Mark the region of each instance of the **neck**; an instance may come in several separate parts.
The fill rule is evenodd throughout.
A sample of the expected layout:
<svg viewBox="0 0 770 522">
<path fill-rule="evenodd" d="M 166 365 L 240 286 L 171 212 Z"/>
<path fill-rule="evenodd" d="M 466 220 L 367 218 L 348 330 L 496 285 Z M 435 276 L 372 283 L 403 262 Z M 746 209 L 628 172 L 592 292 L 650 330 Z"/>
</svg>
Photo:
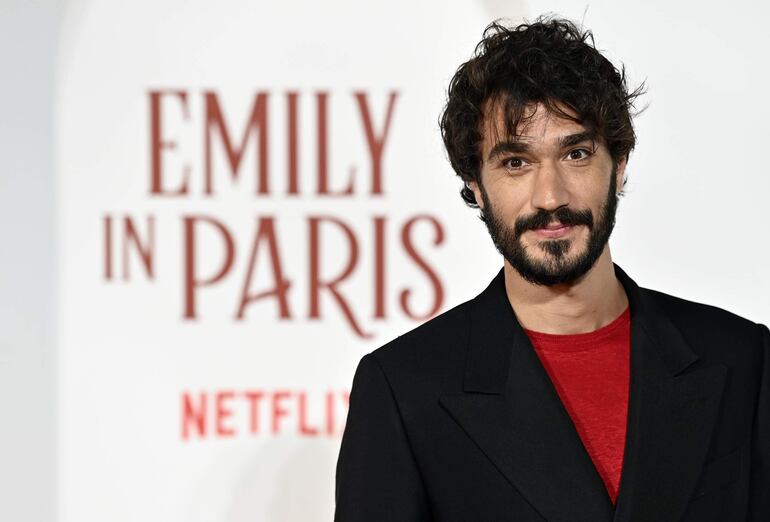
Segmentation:
<svg viewBox="0 0 770 522">
<path fill-rule="evenodd" d="M 609 323 L 620 315 L 628 305 L 628 300 L 623 286 L 616 277 L 608 245 L 604 250 L 592 268 L 583 276 L 574 282 L 550 286 L 536 285 L 523 279 L 517 271 L 505 260 L 504 271 L 506 291 L 510 303 L 521 326 L 526 329 L 540 332 L 556 334 L 573 334 L 593 331 Z"/>
</svg>

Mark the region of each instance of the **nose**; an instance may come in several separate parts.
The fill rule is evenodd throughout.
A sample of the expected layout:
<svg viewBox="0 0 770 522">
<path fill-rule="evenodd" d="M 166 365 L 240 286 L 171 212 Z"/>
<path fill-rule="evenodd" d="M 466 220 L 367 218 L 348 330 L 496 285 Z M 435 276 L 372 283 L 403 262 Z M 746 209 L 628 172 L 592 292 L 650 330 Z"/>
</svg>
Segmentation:
<svg viewBox="0 0 770 522">
<path fill-rule="evenodd" d="M 546 161 L 541 164 L 540 169 L 535 173 L 531 199 L 531 203 L 534 208 L 550 212 L 554 211 L 560 207 L 569 205 L 570 201 L 570 193 L 566 184 L 565 174 L 554 161 Z"/>
</svg>

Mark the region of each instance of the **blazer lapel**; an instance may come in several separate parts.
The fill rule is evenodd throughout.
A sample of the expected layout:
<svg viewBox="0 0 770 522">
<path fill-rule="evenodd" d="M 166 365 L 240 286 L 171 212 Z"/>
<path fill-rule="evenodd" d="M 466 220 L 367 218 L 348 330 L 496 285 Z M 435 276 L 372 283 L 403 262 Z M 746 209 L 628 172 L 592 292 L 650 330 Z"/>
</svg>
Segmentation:
<svg viewBox="0 0 770 522">
<path fill-rule="evenodd" d="M 631 310 L 631 378 L 625 455 L 614 522 L 681 520 L 695 487 L 706 456 L 721 400 L 727 368 L 722 365 L 701 366 L 695 362 L 700 358 L 691 349 L 675 326 L 652 299 L 649 291 L 642 292 L 633 280 L 615 264 L 616 275 L 623 285 L 629 298 Z"/>
<path fill-rule="evenodd" d="M 441 396 L 440 403 L 504 476 L 544 519 L 553 522 L 567 521 L 618 522 L 678 520 L 682 516 L 703 464 L 718 411 L 726 370 L 725 366 L 698 367 L 695 363 L 698 359 L 670 320 L 621 268 L 615 265 L 615 273 L 627 292 L 631 312 L 631 376 L 626 445 L 617 508 L 613 508 L 603 482 L 582 443 L 573 423 L 517 319 L 505 292 L 503 269 L 475 300 L 471 309 L 470 335 L 462 393 Z"/>
<path fill-rule="evenodd" d="M 471 333 L 464 377 L 464 394 L 442 396 L 440 403 L 508 480 L 545 520 L 557 522 L 611 522 L 613 514 L 613 508 L 603 483 L 580 439 L 549 378 L 517 320 L 505 292 L 503 270 L 475 300 L 471 314 Z"/>
</svg>

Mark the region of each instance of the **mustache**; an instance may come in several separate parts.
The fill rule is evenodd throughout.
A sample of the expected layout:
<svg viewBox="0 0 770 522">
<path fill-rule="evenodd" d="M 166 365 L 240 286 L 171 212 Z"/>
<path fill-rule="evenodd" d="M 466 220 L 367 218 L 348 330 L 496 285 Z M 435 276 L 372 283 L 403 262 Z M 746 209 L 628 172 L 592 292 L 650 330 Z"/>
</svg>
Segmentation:
<svg viewBox="0 0 770 522">
<path fill-rule="evenodd" d="M 545 227 L 555 220 L 564 225 L 585 225 L 592 230 L 594 223 L 593 214 L 590 209 L 580 210 L 573 210 L 567 207 L 561 207 L 552 212 L 541 210 L 530 216 L 526 216 L 517 220 L 514 226 L 515 236 L 519 236 L 528 230 L 533 230 Z"/>
</svg>

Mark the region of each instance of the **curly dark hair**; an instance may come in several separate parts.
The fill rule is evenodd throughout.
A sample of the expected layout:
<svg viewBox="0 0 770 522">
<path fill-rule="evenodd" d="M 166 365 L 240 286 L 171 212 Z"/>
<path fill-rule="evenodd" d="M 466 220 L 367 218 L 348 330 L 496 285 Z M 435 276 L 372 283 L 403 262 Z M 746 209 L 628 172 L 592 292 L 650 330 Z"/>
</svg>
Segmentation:
<svg viewBox="0 0 770 522">
<path fill-rule="evenodd" d="M 577 122 L 596 133 L 607 145 L 614 167 L 621 158 L 628 157 L 636 142 L 632 119 L 635 99 L 644 92 L 644 81 L 630 93 L 627 86 L 624 66 L 619 70 L 596 49 L 592 32 L 578 27 L 571 21 L 545 14 L 533 22 L 507 27 L 496 21 L 487 26 L 472 58 L 460 66 L 449 84 L 446 103 L 439 120 L 442 137 L 453 169 L 464 182 L 460 194 L 468 206 L 478 208 L 473 192 L 467 183 L 480 180 L 482 131 L 486 104 L 494 101 L 507 115 L 505 133 L 514 138 L 520 123 L 527 119 L 523 113 L 528 104 L 541 103 L 550 112 Z M 574 114 L 566 113 L 563 107 L 571 110 Z"/>
</svg>

